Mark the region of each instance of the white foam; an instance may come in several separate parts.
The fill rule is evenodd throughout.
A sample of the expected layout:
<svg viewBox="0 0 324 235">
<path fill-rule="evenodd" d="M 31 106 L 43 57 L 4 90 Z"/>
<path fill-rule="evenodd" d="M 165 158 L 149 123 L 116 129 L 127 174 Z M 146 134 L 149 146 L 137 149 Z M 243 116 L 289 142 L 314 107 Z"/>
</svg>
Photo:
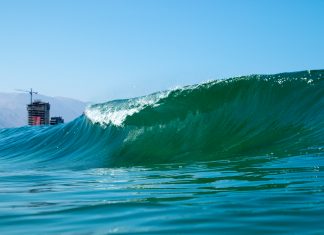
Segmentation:
<svg viewBox="0 0 324 235">
<path fill-rule="evenodd" d="M 153 107 L 157 106 L 157 102 L 161 99 L 167 96 L 170 92 L 162 92 L 154 94 L 148 96 L 131 99 L 127 100 L 117 101 L 113 101 L 103 104 L 91 106 L 85 110 L 85 114 L 93 123 L 97 123 L 105 126 L 109 124 L 112 124 L 116 126 L 122 126 L 124 121 L 127 117 L 139 112 L 143 109 L 148 106 L 152 106 Z"/>
</svg>

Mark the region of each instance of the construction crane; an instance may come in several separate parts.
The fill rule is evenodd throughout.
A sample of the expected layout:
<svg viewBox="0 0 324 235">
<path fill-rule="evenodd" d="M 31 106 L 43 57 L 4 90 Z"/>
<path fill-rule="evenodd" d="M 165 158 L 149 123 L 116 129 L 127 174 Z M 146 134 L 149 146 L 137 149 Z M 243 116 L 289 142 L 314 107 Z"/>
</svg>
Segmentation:
<svg viewBox="0 0 324 235">
<path fill-rule="evenodd" d="M 18 91 L 28 93 L 30 94 L 30 104 L 34 103 L 33 102 L 33 94 L 38 94 L 38 92 L 33 91 L 32 87 L 30 90 L 28 90 L 16 89 L 16 91 Z"/>
</svg>

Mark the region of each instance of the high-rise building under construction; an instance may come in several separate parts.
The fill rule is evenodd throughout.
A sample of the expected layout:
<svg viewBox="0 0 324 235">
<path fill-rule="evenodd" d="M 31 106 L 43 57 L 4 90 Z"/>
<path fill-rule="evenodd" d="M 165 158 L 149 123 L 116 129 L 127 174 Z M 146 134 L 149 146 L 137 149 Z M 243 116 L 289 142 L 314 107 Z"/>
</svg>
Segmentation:
<svg viewBox="0 0 324 235">
<path fill-rule="evenodd" d="M 50 104 L 45 102 L 37 101 L 35 101 L 28 105 L 27 104 L 28 118 L 28 125 L 49 125 L 50 123 Z"/>
</svg>

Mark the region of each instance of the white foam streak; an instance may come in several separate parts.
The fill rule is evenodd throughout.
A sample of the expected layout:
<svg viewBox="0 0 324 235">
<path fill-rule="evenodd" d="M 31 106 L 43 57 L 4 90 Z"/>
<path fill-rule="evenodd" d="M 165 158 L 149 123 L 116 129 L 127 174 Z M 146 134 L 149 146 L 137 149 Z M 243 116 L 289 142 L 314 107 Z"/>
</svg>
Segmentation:
<svg viewBox="0 0 324 235">
<path fill-rule="evenodd" d="M 136 98 L 127 100 L 113 101 L 103 104 L 90 106 L 85 110 L 85 114 L 93 123 L 97 123 L 105 126 L 109 124 L 112 124 L 116 126 L 122 126 L 124 121 L 127 117 L 139 112 L 147 106 L 151 106 L 155 107 L 158 101 L 163 98 L 167 96 L 170 92 L 162 92 L 143 97 Z"/>
</svg>

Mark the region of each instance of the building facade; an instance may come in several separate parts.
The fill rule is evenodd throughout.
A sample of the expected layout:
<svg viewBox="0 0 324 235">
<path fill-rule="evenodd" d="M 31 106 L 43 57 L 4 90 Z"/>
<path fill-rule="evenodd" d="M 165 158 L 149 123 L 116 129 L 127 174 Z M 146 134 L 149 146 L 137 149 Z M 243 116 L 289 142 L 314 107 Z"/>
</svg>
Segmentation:
<svg viewBox="0 0 324 235">
<path fill-rule="evenodd" d="M 31 104 L 27 105 L 28 117 L 28 125 L 33 125 L 31 126 L 38 125 L 49 125 L 50 123 L 50 104 L 45 102 L 37 101 L 36 101 Z"/>
<path fill-rule="evenodd" d="M 61 117 L 51 117 L 50 121 L 50 125 L 64 124 L 62 123 L 64 123 L 64 119 Z"/>
</svg>

